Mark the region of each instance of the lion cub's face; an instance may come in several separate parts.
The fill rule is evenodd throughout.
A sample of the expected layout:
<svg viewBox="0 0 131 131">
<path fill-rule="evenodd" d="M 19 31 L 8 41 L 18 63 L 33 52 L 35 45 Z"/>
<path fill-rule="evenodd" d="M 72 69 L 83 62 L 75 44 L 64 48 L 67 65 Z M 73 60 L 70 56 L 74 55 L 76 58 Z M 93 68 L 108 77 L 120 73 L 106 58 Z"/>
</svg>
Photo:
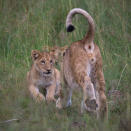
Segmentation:
<svg viewBox="0 0 131 131">
<path fill-rule="evenodd" d="M 40 74 L 40 75 L 44 76 L 48 76 L 52 75 L 52 74 L 54 71 L 54 61 L 53 54 L 52 54 L 49 52 L 40 52 L 36 50 L 33 50 L 31 54 L 32 58 L 34 62 L 34 65 L 36 69 Z"/>
<path fill-rule="evenodd" d="M 67 48 L 69 47 L 67 45 L 62 47 L 55 46 L 51 48 L 50 47 L 50 52 L 54 54 L 56 61 L 60 61 L 64 55 L 64 53 L 65 53 Z"/>
</svg>

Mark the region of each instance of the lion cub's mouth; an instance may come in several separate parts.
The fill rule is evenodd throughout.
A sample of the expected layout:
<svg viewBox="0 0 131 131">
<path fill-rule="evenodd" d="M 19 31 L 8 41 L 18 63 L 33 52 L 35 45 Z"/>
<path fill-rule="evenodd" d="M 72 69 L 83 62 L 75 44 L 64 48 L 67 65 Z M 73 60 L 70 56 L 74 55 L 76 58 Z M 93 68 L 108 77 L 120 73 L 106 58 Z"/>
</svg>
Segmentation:
<svg viewBox="0 0 131 131">
<path fill-rule="evenodd" d="M 43 75 L 47 76 L 52 74 L 52 71 L 47 71 L 42 73 L 44 74 Z"/>
</svg>

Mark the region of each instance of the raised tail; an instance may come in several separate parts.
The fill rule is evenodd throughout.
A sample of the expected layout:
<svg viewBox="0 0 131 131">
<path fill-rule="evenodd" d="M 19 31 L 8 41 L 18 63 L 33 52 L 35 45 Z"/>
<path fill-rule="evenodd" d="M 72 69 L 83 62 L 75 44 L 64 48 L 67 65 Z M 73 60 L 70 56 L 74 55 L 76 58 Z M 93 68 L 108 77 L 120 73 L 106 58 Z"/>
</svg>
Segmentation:
<svg viewBox="0 0 131 131">
<path fill-rule="evenodd" d="M 89 13 L 82 9 L 78 8 L 75 8 L 73 9 L 68 13 L 66 21 L 66 26 L 67 32 L 72 32 L 75 28 L 72 23 L 72 18 L 73 18 L 75 14 L 80 14 L 84 16 L 85 16 L 88 21 L 89 25 L 89 28 L 87 33 L 84 39 L 82 40 L 87 43 L 88 41 L 88 43 L 92 43 L 94 39 L 95 25 L 93 19 L 90 15 Z"/>
</svg>

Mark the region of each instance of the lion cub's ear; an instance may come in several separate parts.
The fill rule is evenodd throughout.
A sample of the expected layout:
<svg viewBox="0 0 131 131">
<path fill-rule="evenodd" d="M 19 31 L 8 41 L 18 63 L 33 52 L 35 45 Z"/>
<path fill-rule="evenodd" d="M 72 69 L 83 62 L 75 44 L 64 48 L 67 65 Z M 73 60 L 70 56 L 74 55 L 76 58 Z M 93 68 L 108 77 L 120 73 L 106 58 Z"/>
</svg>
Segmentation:
<svg viewBox="0 0 131 131">
<path fill-rule="evenodd" d="M 49 52 L 52 58 L 56 61 L 57 61 L 58 57 L 58 55 L 56 51 L 51 51 Z"/>
<path fill-rule="evenodd" d="M 67 45 L 61 48 L 61 56 L 64 56 L 66 51 L 68 47 Z"/>
<path fill-rule="evenodd" d="M 40 57 L 41 53 L 40 52 L 36 50 L 32 50 L 31 54 L 32 60 L 35 60 Z"/>
<path fill-rule="evenodd" d="M 44 46 L 43 46 L 42 50 L 45 51 L 50 51 L 52 48 L 46 45 Z"/>
<path fill-rule="evenodd" d="M 54 57 L 56 61 L 58 59 L 59 55 L 59 47 L 55 46 L 55 47 L 50 48 L 50 55 Z"/>
</svg>

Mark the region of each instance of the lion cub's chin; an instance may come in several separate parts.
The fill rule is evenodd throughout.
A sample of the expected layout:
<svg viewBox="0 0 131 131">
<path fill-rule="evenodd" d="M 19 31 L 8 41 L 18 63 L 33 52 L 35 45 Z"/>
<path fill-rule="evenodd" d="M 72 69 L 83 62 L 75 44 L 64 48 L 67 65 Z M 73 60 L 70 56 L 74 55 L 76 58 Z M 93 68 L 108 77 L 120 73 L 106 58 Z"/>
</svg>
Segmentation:
<svg viewBox="0 0 131 131">
<path fill-rule="evenodd" d="M 43 72 L 42 75 L 44 77 L 49 77 L 53 75 L 53 73 L 52 72 L 48 73 L 50 72 Z"/>
</svg>

